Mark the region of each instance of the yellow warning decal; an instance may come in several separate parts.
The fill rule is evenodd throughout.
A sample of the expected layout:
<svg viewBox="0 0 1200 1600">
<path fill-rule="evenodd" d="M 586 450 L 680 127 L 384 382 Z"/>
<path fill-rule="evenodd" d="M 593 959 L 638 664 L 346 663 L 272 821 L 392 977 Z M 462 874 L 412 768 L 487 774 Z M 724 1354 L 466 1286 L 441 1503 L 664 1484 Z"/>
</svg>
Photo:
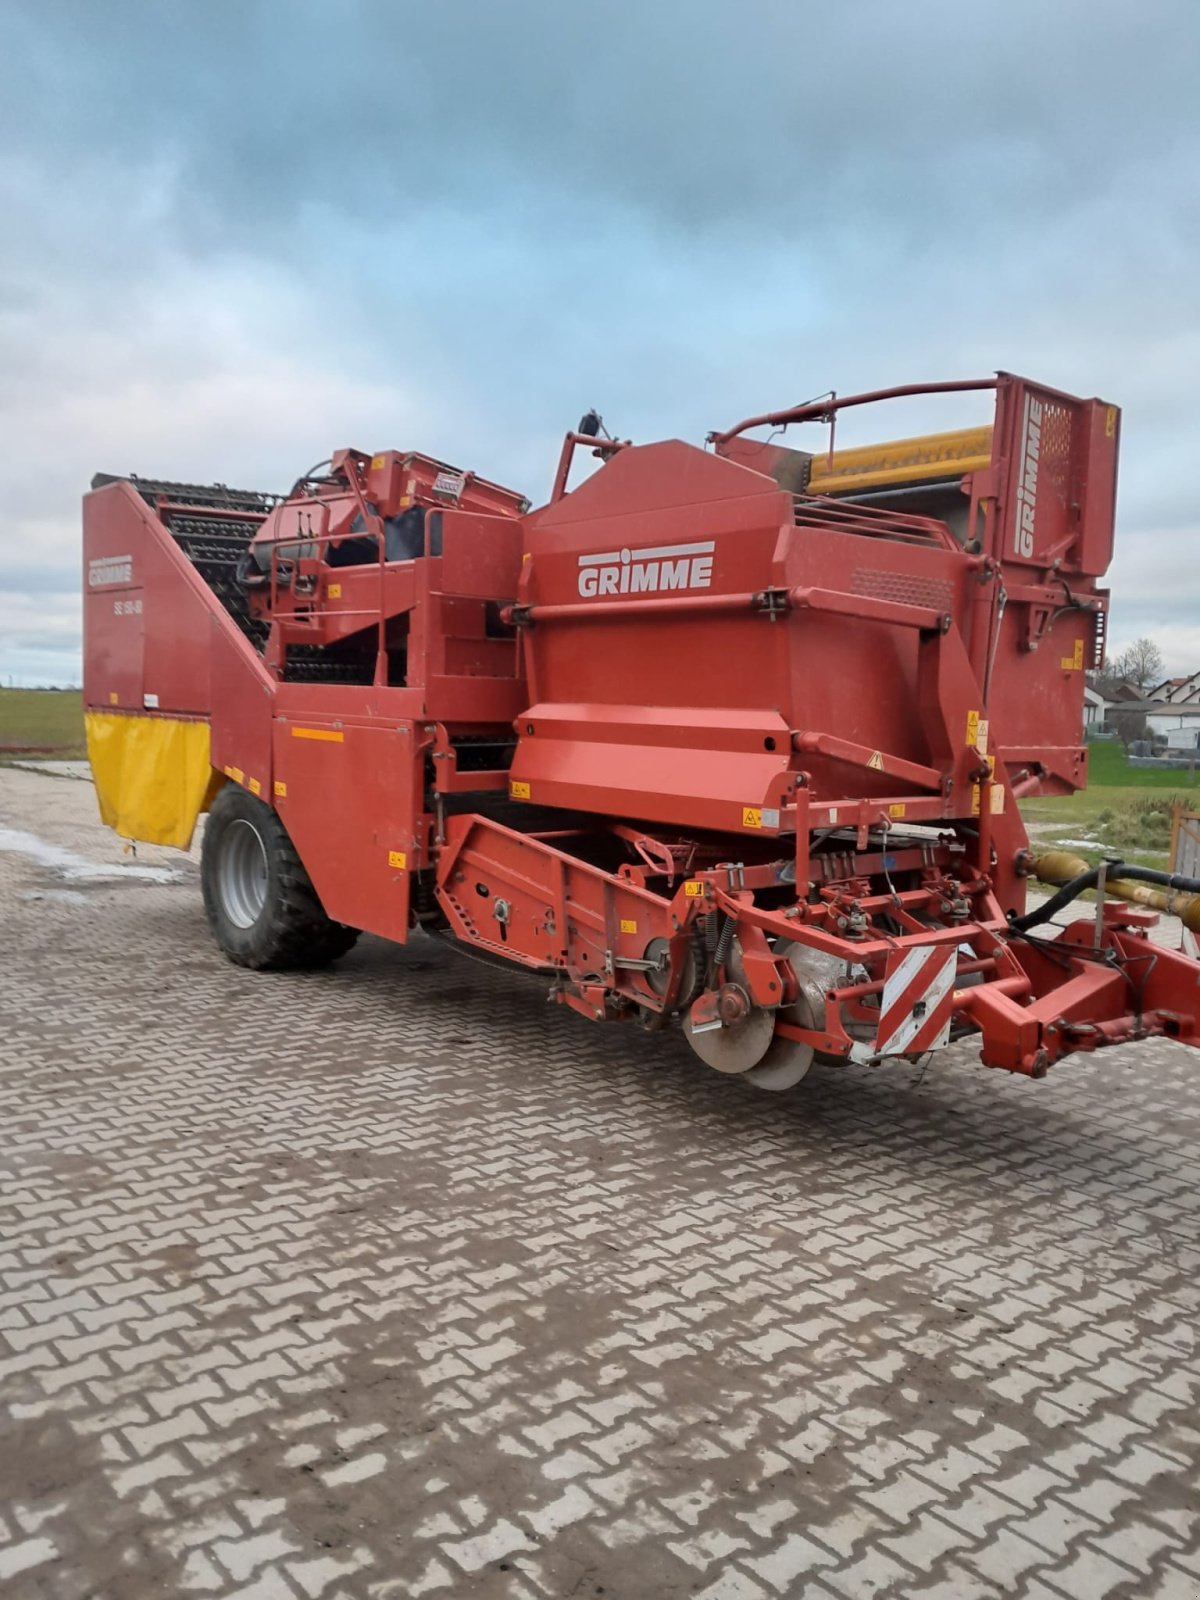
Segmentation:
<svg viewBox="0 0 1200 1600">
<path fill-rule="evenodd" d="M 407 862 L 406 852 L 400 851 L 388 851 L 388 863 L 389 867 L 399 870 L 405 870 Z"/>
<path fill-rule="evenodd" d="M 622 919 L 619 926 L 621 934 L 637 934 L 637 921 Z"/>
<path fill-rule="evenodd" d="M 243 770 L 232 766 L 225 766 L 223 770 L 226 776 L 239 784 L 244 784 L 244 774 Z"/>
<path fill-rule="evenodd" d="M 328 599 L 339 599 L 342 595 L 342 585 L 339 583 L 329 583 L 327 590 Z"/>
<path fill-rule="evenodd" d="M 291 731 L 293 737 L 317 741 L 344 743 L 344 732 L 337 730 L 294 726 Z"/>
<path fill-rule="evenodd" d="M 377 470 L 382 468 L 386 463 L 386 456 L 382 454 L 378 454 L 372 457 L 371 466 L 372 470 Z"/>
<path fill-rule="evenodd" d="M 510 796 L 515 799 L 527 800 L 531 799 L 531 787 L 529 782 L 512 780 L 509 787 Z"/>
<path fill-rule="evenodd" d="M 888 806 L 888 816 L 895 818 L 903 818 L 906 814 L 906 805 L 902 803 L 896 803 Z"/>
<path fill-rule="evenodd" d="M 742 814 L 742 825 L 747 828 L 761 829 L 763 825 L 762 811 L 758 808 L 743 807 Z"/>
<path fill-rule="evenodd" d="M 966 738 L 966 747 L 974 747 L 977 743 L 979 730 L 980 714 L 978 710 L 970 710 L 967 715 Z"/>
<path fill-rule="evenodd" d="M 279 780 L 275 780 L 273 786 L 274 795 L 278 798 L 287 798 L 287 786 L 286 782 Z"/>
<path fill-rule="evenodd" d="M 705 884 L 699 880 L 687 880 L 684 885 L 685 895 L 688 897 L 702 897 L 705 892 Z"/>
<path fill-rule="evenodd" d="M 884 763 L 881 751 L 875 750 L 872 753 L 867 763 L 868 768 L 880 771 L 884 770 Z"/>
<path fill-rule="evenodd" d="M 1116 406 L 1109 406 L 1106 411 L 1105 436 L 1109 438 L 1113 437 L 1115 433 L 1118 412 Z"/>
<path fill-rule="evenodd" d="M 118 702 L 118 693 L 110 691 L 108 697 L 110 705 L 116 705 Z"/>
<path fill-rule="evenodd" d="M 248 783 L 248 787 L 251 793 L 257 796 L 261 794 L 261 781 L 255 778 L 251 778 Z"/>
<path fill-rule="evenodd" d="M 980 787 L 979 783 L 973 783 L 971 787 L 971 815 L 976 816 L 980 815 L 981 806 Z"/>
<path fill-rule="evenodd" d="M 1061 669 L 1066 670 L 1082 670 L 1084 663 L 1084 643 L 1082 639 L 1077 639 L 1074 644 L 1073 655 L 1061 657 Z"/>
<path fill-rule="evenodd" d="M 989 736 L 989 721 L 981 717 L 979 720 L 976 741 L 976 746 L 981 754 L 987 755 Z M 988 757 L 990 763 L 994 766 L 994 757 Z"/>
</svg>

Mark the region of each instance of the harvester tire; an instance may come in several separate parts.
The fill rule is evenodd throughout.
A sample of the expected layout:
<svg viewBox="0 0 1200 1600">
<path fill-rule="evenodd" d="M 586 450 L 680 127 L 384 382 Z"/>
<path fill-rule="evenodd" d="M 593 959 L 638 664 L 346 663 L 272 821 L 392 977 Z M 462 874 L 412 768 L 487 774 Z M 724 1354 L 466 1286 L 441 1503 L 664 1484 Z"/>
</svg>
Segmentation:
<svg viewBox="0 0 1200 1600">
<path fill-rule="evenodd" d="M 252 969 L 292 970 L 324 966 L 346 953 L 358 939 L 358 930 L 329 919 L 278 813 L 231 781 L 219 791 L 212 806 L 204 833 L 201 861 L 201 882 L 206 915 L 218 945 L 230 961 Z"/>
</svg>

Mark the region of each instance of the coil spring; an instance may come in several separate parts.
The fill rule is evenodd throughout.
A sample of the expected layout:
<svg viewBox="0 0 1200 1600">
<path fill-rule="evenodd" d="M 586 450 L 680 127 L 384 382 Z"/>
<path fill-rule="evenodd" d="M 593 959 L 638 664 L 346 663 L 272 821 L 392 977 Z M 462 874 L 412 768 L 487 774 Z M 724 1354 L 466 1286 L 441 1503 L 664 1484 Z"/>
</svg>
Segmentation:
<svg viewBox="0 0 1200 1600">
<path fill-rule="evenodd" d="M 713 953 L 713 964 L 714 970 L 726 965 L 730 957 L 736 924 L 734 918 L 728 914 L 722 913 L 723 919 Z"/>
</svg>

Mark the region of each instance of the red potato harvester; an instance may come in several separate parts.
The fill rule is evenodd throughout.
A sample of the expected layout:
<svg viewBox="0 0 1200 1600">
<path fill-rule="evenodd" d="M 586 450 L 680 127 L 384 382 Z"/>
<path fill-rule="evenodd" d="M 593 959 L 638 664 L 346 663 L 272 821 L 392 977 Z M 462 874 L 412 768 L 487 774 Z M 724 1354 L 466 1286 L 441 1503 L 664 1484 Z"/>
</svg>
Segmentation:
<svg viewBox="0 0 1200 1600">
<path fill-rule="evenodd" d="M 1146 881 L 1189 894 L 1200 886 L 1124 865 L 1073 873 L 1046 907 L 1025 912 L 1028 875 L 1056 876 L 1055 861 L 1031 857 L 1016 798 L 1083 787 L 1088 759 L 1080 738 L 1084 670 L 1102 659 L 1118 453 L 1119 411 L 1007 375 L 835 398 L 750 419 L 697 447 L 674 439 L 640 446 L 607 437 L 593 412 L 565 442 L 550 502 L 534 511 L 519 494 L 416 453 L 340 451 L 280 496 L 99 475 L 84 503 L 85 685 L 89 746 L 102 814 L 123 835 L 185 847 L 206 809 L 201 881 L 211 929 L 229 959 L 257 969 L 307 966 L 343 955 L 362 929 L 402 943 L 418 927 L 551 979 L 551 996 L 592 1020 L 681 1027 L 703 1063 L 769 1090 L 795 1085 L 814 1061 L 916 1059 L 970 1033 L 987 1064 L 1038 1077 L 1065 1054 L 1158 1034 L 1196 1043 L 1200 962 L 1147 940 L 1152 915 L 1111 898 Z M 845 408 L 904 395 L 994 390 L 992 426 L 836 451 L 833 424 Z M 751 429 L 814 421 L 830 424 L 829 452 L 815 456 L 749 437 Z M 1062 931 L 1048 918 L 1092 886 L 1100 900 Z M 572 455 L 580 445 L 601 457 L 600 469 L 568 491 Z M 1195 927 L 1200 901 L 1171 899 Z"/>
</svg>

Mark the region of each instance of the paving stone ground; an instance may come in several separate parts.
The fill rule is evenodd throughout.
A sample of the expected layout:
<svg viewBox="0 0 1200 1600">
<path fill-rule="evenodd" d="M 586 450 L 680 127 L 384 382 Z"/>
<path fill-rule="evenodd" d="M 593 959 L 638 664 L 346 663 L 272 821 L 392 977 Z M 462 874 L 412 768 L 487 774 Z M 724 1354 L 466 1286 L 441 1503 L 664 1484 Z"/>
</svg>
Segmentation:
<svg viewBox="0 0 1200 1600">
<path fill-rule="evenodd" d="M 1182 1600 L 1199 1595 L 1200 1056 L 1161 1042 L 1076 1058 L 1038 1085 L 984 1070 L 959 1049 L 925 1071 L 816 1071 L 790 1096 L 760 1095 L 705 1070 L 678 1042 L 596 1027 L 546 1004 L 540 983 L 490 970 L 425 939 L 401 950 L 370 939 L 328 974 L 262 977 L 227 965 L 207 937 L 193 860 L 182 857 L 179 881 L 63 877 L 66 869 L 0 851 L 0 1591 L 19 1600 L 359 1600 L 458 1597 L 744 1600 L 1012 1596 L 1035 1600 Z M 120 849 L 97 826 L 86 784 L 0 771 L 0 823 L 120 868 Z"/>
</svg>

